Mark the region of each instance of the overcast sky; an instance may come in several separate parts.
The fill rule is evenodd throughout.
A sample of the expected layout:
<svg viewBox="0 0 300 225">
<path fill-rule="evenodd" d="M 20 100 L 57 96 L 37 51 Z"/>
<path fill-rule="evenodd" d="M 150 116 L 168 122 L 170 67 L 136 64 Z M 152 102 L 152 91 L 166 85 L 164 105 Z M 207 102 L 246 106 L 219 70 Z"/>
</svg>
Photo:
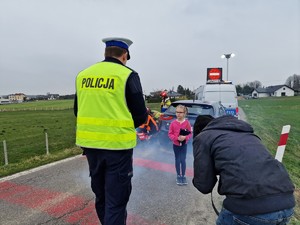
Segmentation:
<svg viewBox="0 0 300 225">
<path fill-rule="evenodd" d="M 226 59 L 221 59 L 221 55 L 225 53 L 236 53 L 235 57 L 229 59 L 229 79 L 235 84 L 243 84 L 247 82 L 258 80 L 265 86 L 283 84 L 289 76 L 296 74 L 300 75 L 300 0 L 154 0 L 148 1 L 134 0 L 0 0 L 0 96 L 14 93 L 35 94 L 44 94 L 48 92 L 62 94 L 73 94 L 75 90 L 75 78 L 78 72 L 95 63 L 103 60 L 104 45 L 101 41 L 102 37 L 119 36 L 131 39 L 134 44 L 130 47 L 131 59 L 126 64 L 139 73 L 145 93 L 161 89 L 172 89 L 177 90 L 178 84 L 192 90 L 205 83 L 207 68 L 216 67 L 223 67 L 223 78 L 226 78 Z"/>
</svg>

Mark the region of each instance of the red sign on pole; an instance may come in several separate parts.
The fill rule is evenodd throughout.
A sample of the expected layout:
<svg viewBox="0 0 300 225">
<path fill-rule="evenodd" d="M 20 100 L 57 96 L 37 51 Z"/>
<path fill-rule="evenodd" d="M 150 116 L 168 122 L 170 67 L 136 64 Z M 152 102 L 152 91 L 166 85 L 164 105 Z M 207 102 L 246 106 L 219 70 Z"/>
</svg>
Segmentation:
<svg viewBox="0 0 300 225">
<path fill-rule="evenodd" d="M 210 80 L 222 80 L 222 68 L 207 68 L 207 81 Z"/>
</svg>

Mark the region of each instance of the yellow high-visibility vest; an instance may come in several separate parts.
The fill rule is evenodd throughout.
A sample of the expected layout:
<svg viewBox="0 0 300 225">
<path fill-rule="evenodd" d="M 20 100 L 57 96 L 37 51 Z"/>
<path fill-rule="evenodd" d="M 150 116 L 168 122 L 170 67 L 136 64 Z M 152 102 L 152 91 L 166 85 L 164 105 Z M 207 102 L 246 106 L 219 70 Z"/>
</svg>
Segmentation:
<svg viewBox="0 0 300 225">
<path fill-rule="evenodd" d="M 78 104 L 76 139 L 76 145 L 83 147 L 100 149 L 117 150 L 130 149 L 136 146 L 136 133 L 132 116 L 126 104 L 125 89 L 127 80 L 132 71 L 128 68 L 120 64 L 109 62 L 102 62 L 95 64 L 79 73 L 76 79 L 76 89 Z"/>
</svg>

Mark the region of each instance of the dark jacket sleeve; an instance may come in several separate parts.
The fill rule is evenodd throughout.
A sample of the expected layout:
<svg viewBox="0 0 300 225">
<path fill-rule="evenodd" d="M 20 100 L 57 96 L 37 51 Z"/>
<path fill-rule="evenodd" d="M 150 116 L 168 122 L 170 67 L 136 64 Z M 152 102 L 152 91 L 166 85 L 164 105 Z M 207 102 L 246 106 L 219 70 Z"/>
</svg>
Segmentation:
<svg viewBox="0 0 300 225">
<path fill-rule="evenodd" d="M 142 88 L 138 74 L 136 72 L 132 72 L 127 81 L 126 86 L 126 99 L 128 107 L 132 115 L 132 117 L 134 121 L 134 127 L 138 127 L 143 124 L 146 120 L 148 115 L 144 100 Z"/>
<path fill-rule="evenodd" d="M 202 141 L 206 139 L 205 138 L 204 136 L 200 134 L 201 135 L 197 135 L 193 142 L 194 167 L 194 173 L 193 184 L 201 193 L 206 194 L 212 192 L 213 189 L 217 181 L 217 179 L 214 166 L 213 158 L 211 157 L 210 150 L 209 142 L 205 141 Z"/>
<path fill-rule="evenodd" d="M 73 108 L 74 112 L 74 114 L 77 118 L 78 106 L 77 99 L 77 95 L 75 92 L 74 100 L 74 104 Z"/>
</svg>

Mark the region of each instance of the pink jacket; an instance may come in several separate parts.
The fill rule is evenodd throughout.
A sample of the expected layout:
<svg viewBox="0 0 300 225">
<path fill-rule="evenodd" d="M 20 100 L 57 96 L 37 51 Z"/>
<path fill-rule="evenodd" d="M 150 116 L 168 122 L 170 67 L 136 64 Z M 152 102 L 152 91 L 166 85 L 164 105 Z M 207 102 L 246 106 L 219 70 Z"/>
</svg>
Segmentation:
<svg viewBox="0 0 300 225">
<path fill-rule="evenodd" d="M 168 135 L 169 137 L 175 145 L 180 146 L 180 141 L 179 143 L 178 138 L 180 130 L 181 129 L 189 129 L 187 130 L 191 131 L 191 126 L 188 120 L 186 119 L 181 123 L 176 120 L 172 121 L 170 125 Z M 192 133 L 186 136 L 186 144 L 191 137 L 192 135 Z"/>
</svg>

